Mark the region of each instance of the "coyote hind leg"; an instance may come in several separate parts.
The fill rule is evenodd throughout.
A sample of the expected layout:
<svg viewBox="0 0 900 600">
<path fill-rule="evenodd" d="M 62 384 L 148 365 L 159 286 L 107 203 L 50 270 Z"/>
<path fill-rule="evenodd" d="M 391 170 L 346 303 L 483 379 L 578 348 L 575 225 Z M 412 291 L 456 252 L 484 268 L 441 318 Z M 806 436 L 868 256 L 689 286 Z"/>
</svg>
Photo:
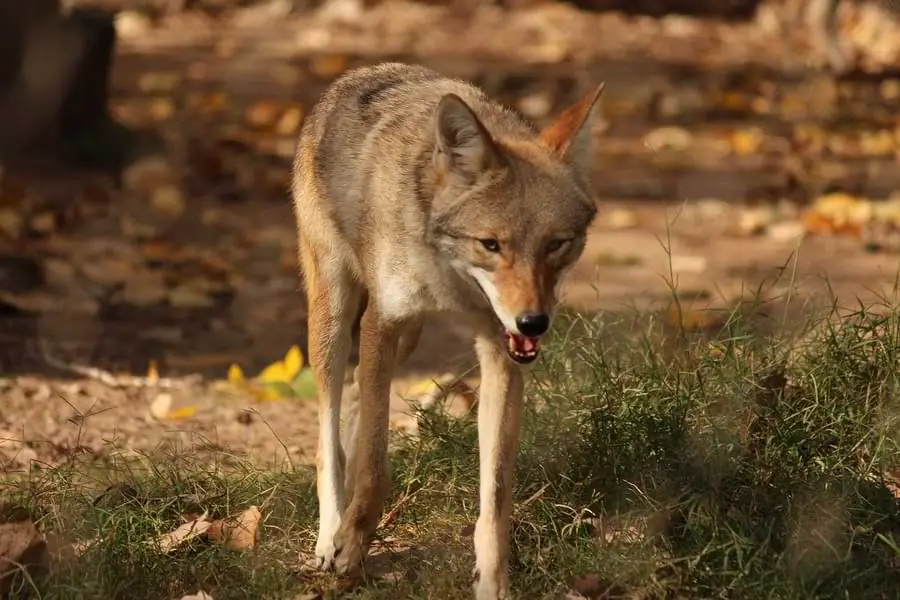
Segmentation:
<svg viewBox="0 0 900 600">
<path fill-rule="evenodd" d="M 348 394 L 345 398 L 349 405 L 342 441 L 342 445 L 346 453 L 345 482 L 345 494 L 348 499 L 352 498 L 356 480 L 357 468 L 357 435 L 359 423 L 359 367 L 357 366 L 354 372 L 354 382 Z M 420 318 L 406 323 L 400 333 L 396 357 L 394 364 L 395 368 L 401 366 L 414 351 L 421 336 L 424 320 Z"/>
<path fill-rule="evenodd" d="M 315 376 L 318 393 L 319 432 L 316 464 L 317 470 L 317 492 L 319 507 L 319 527 L 315 551 L 316 565 L 319 569 L 327 570 L 333 567 L 335 555 L 334 537 L 340 526 L 347 501 L 345 486 L 345 457 L 340 438 L 340 414 L 344 377 L 351 349 L 352 331 L 361 296 L 359 284 L 342 265 L 327 257 L 316 256 L 313 250 L 301 240 L 300 257 L 306 285 L 308 301 L 308 317 L 309 357 Z"/>
</svg>

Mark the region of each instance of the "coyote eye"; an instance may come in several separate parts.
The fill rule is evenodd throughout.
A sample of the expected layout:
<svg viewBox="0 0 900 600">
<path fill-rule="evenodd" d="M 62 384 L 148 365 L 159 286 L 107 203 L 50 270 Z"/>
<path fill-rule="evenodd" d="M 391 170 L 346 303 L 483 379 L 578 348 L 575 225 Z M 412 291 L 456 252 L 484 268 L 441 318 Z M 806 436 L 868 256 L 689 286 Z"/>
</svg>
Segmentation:
<svg viewBox="0 0 900 600">
<path fill-rule="evenodd" d="M 546 249 L 548 254 L 553 254 L 557 252 L 563 248 L 569 241 L 565 239 L 555 239 L 550 241 L 547 245 Z"/>
<path fill-rule="evenodd" d="M 481 239 L 479 241 L 487 251 L 492 253 L 496 253 L 500 252 L 500 246 L 499 242 L 495 239 Z"/>
</svg>

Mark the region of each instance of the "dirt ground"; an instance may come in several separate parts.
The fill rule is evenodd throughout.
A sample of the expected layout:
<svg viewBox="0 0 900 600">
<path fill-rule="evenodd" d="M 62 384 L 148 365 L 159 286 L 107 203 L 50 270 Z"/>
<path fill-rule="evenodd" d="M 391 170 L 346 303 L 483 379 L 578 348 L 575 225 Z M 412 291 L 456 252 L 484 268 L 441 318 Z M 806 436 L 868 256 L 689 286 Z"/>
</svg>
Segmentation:
<svg viewBox="0 0 900 600">
<path fill-rule="evenodd" d="M 680 17 L 660 20 L 550 6 L 507 15 L 487 8 L 462 21 L 434 7 L 389 2 L 367 15 L 283 15 L 276 2 L 223 20 L 181 14 L 154 25 L 130 12 L 119 16 L 120 43 L 113 79 L 114 115 L 136 133 L 131 162 L 118 182 L 103 172 L 32 157 L 7 165 L 0 189 L 0 456 L 8 469 L 86 452 L 102 460 L 112 452 L 150 451 L 161 443 L 224 448 L 263 460 L 285 457 L 302 463 L 311 460 L 316 430 L 315 402 L 308 400 L 257 401 L 221 385 L 232 362 L 251 374 L 282 356 L 292 344 L 304 345 L 305 309 L 295 270 L 295 237 L 287 189 L 292 149 L 302 116 L 332 78 L 348 67 L 387 58 L 414 61 L 471 79 L 540 122 L 599 80 L 607 82 L 595 177 L 601 209 L 588 246 L 565 289 L 565 305 L 587 312 L 664 307 L 672 296 L 666 279 L 673 275 L 693 307 L 727 306 L 757 288 L 770 298 L 789 292 L 803 302 L 825 302 L 833 292 L 844 301 L 891 296 L 897 268 L 894 235 L 900 212 L 888 198 L 897 187 L 899 80 L 887 75 L 850 77 L 840 81 L 805 67 L 808 46 L 802 35 L 781 40 L 764 14 L 754 22 L 725 24 Z M 400 395 L 411 383 L 444 373 L 461 373 L 474 363 L 465 331 L 439 319 L 429 324 L 418 350 L 397 376 L 396 422 L 407 407 Z M 154 384 L 128 377 L 88 377 L 60 367 L 61 361 L 144 377 L 152 360 L 164 382 Z M 167 394 L 185 418 L 159 420 L 150 408 Z M 892 55 L 880 47 L 872 62 Z"/>
</svg>

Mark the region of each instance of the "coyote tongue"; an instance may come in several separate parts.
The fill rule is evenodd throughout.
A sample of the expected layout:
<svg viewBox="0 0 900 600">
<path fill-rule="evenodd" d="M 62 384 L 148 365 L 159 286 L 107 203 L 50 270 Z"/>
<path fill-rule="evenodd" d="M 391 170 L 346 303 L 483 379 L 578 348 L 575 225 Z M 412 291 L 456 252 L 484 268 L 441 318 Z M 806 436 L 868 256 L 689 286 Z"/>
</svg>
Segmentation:
<svg viewBox="0 0 900 600">
<path fill-rule="evenodd" d="M 505 336 L 509 355 L 515 361 L 522 364 L 530 363 L 536 359 L 539 351 L 539 339 L 516 334 L 506 331 Z"/>
</svg>

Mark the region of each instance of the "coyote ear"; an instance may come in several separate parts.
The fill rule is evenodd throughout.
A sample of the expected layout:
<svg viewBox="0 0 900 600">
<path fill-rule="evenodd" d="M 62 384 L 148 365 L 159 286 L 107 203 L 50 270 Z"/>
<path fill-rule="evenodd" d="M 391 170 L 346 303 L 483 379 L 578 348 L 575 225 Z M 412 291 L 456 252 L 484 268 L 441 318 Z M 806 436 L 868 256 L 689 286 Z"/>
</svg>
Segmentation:
<svg viewBox="0 0 900 600">
<path fill-rule="evenodd" d="M 605 87 L 605 83 L 601 83 L 592 91 L 584 96 L 576 103 L 559 114 L 553 122 L 541 131 L 540 136 L 541 142 L 562 159 L 576 161 L 580 163 L 590 163 L 590 140 L 591 130 L 590 123 L 599 99 Z"/>
<path fill-rule="evenodd" d="M 435 165 L 441 172 L 458 174 L 469 180 L 473 179 L 485 171 L 499 164 L 500 156 L 490 135 L 468 105 L 457 95 L 451 93 L 442 97 L 436 109 L 435 123 L 436 131 Z"/>
</svg>

